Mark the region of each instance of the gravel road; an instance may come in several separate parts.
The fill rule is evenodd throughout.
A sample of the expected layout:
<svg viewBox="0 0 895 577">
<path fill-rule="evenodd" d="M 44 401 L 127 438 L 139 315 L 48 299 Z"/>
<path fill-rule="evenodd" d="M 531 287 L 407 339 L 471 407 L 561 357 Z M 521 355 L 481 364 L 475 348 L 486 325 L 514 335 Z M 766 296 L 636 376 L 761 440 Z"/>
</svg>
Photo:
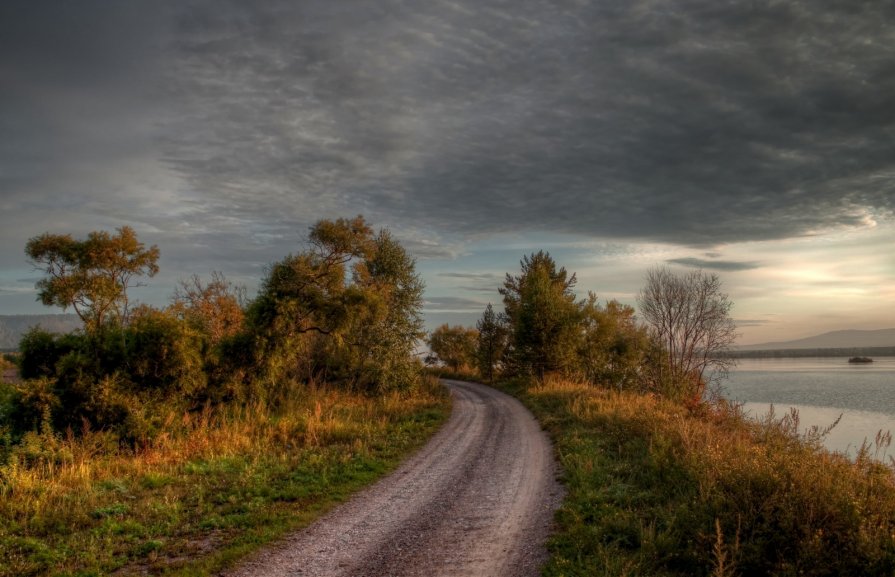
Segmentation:
<svg viewBox="0 0 895 577">
<path fill-rule="evenodd" d="M 226 575 L 230 577 L 272 577 L 411 576 L 522 577 L 536 576 L 547 555 L 544 543 L 562 496 L 550 443 L 532 416 L 517 400 L 487 386 L 457 381 L 445 381 L 455 398 L 451 418 L 430 442 L 395 472 L 364 491 L 306 529 L 291 536 L 273 548 L 265 550 Z"/>
</svg>

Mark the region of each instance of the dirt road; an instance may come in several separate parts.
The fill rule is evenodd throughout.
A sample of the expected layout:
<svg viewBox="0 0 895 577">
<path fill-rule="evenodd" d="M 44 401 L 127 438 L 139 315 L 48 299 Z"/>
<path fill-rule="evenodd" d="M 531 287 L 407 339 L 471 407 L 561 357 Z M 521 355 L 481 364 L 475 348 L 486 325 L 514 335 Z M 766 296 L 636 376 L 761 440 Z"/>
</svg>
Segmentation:
<svg viewBox="0 0 895 577">
<path fill-rule="evenodd" d="M 428 444 L 398 470 L 319 521 L 226 575 L 245 577 L 323 576 L 516 577 L 535 576 L 546 557 L 545 542 L 555 509 L 561 500 L 561 488 L 555 480 L 556 469 L 549 442 L 529 412 L 516 400 L 489 387 L 456 381 L 446 381 L 454 396 L 453 416 Z"/>
</svg>

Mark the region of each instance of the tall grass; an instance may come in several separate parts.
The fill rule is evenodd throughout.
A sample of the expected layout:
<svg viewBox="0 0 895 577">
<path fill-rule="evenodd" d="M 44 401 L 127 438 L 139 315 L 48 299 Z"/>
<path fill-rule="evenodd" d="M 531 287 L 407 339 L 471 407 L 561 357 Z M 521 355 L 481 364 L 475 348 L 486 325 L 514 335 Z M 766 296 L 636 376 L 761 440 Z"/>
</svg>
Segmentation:
<svg viewBox="0 0 895 577">
<path fill-rule="evenodd" d="M 895 570 L 895 479 L 891 468 L 873 459 L 873 446 L 866 446 L 855 461 L 823 450 L 820 431 L 800 434 L 796 415 L 770 416 L 759 422 L 746 419 L 735 406 L 720 404 L 696 413 L 655 396 L 604 390 L 558 379 L 537 386 L 511 385 L 553 433 L 565 473 L 569 494 L 559 516 L 559 530 L 551 545 L 554 555 L 544 574 L 552 576 L 591 575 L 819 576 L 834 575 L 892 575 Z"/>
<path fill-rule="evenodd" d="M 167 414 L 165 433 L 135 449 L 121 449 L 111 435 L 97 430 L 57 436 L 49 430 L 31 433 L 7 455 L 0 474 L 0 576 L 142 574 L 204 575 L 219 569 L 250 550 L 304 524 L 358 488 L 394 467 L 406 453 L 421 445 L 448 414 L 449 399 L 433 379 L 412 394 L 395 393 L 374 397 L 329 387 L 294 387 L 279 403 L 208 409 L 196 414 Z"/>
</svg>

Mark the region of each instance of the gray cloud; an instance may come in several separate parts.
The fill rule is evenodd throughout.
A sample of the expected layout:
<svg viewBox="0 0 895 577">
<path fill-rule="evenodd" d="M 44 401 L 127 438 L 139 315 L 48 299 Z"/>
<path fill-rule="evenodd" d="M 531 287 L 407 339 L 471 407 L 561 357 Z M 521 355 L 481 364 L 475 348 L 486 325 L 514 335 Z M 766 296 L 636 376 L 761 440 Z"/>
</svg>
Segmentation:
<svg viewBox="0 0 895 577">
<path fill-rule="evenodd" d="M 66 7 L 22 0 L 11 0 L 0 6 L 0 131 L 0 200 L 7 243 L 17 251 L 0 255 L 3 264 L 18 263 L 26 237 L 50 229 L 76 232 L 132 224 L 175 262 L 208 257 L 214 267 L 249 274 L 251 267 L 295 249 L 315 219 L 364 213 L 375 224 L 406 230 L 412 250 L 426 257 L 453 257 L 465 236 L 531 230 L 698 245 L 809 235 L 835 227 L 860 227 L 891 216 L 895 208 L 892 94 L 895 90 L 895 8 L 887 3 L 850 4 L 832 0 L 731 3 L 635 0 L 630 2 L 454 0 L 409 4 L 401 0 L 144 2 L 115 8 L 94 0 Z M 706 268 L 737 270 L 746 263 L 703 261 Z"/>
<path fill-rule="evenodd" d="M 479 301 L 461 297 L 441 296 L 436 297 L 427 297 L 425 302 L 424 307 L 427 312 L 481 312 L 487 304 Z"/>
<path fill-rule="evenodd" d="M 0 293 L 9 294 L 36 294 L 36 290 L 32 287 L 23 286 L 15 285 L 0 285 Z"/>
<path fill-rule="evenodd" d="M 469 285 L 456 287 L 459 289 L 468 291 L 473 292 L 477 292 L 490 294 L 494 295 L 492 302 L 499 301 L 502 297 L 498 296 L 498 287 L 502 285 L 495 284 L 489 287 L 485 286 L 477 286 Z"/>
<path fill-rule="evenodd" d="M 486 282 L 498 282 L 504 279 L 502 276 L 494 273 L 475 273 L 453 272 L 443 272 L 436 275 L 437 276 L 445 278 L 453 278 Z"/>
<path fill-rule="evenodd" d="M 732 261 L 710 260 L 691 257 L 669 259 L 667 262 L 693 268 L 707 269 L 731 272 L 749 270 L 760 268 L 761 264 L 753 261 L 746 261 L 742 262 Z"/>
<path fill-rule="evenodd" d="M 455 289 L 476 293 L 490 294 L 493 295 L 493 300 L 499 300 L 498 291 L 498 287 L 501 286 L 504 279 L 503 275 L 492 273 L 468 272 L 443 272 L 435 274 L 435 276 L 442 279 L 457 280 L 468 284 L 461 284 L 455 285 Z M 481 303 L 479 306 L 484 307 Z"/>
</svg>

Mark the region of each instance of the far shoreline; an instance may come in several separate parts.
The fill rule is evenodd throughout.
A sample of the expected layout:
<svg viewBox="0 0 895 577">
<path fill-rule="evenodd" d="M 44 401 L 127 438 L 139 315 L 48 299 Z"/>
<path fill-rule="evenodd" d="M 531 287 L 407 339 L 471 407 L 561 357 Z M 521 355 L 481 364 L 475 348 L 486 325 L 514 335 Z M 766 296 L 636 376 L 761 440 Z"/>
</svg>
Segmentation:
<svg viewBox="0 0 895 577">
<path fill-rule="evenodd" d="M 732 350 L 727 352 L 724 358 L 741 359 L 780 358 L 837 357 L 851 358 L 856 357 L 895 357 L 895 346 L 888 347 L 866 347 L 844 348 L 809 348 L 787 349 L 751 350 L 744 351 Z"/>
</svg>

